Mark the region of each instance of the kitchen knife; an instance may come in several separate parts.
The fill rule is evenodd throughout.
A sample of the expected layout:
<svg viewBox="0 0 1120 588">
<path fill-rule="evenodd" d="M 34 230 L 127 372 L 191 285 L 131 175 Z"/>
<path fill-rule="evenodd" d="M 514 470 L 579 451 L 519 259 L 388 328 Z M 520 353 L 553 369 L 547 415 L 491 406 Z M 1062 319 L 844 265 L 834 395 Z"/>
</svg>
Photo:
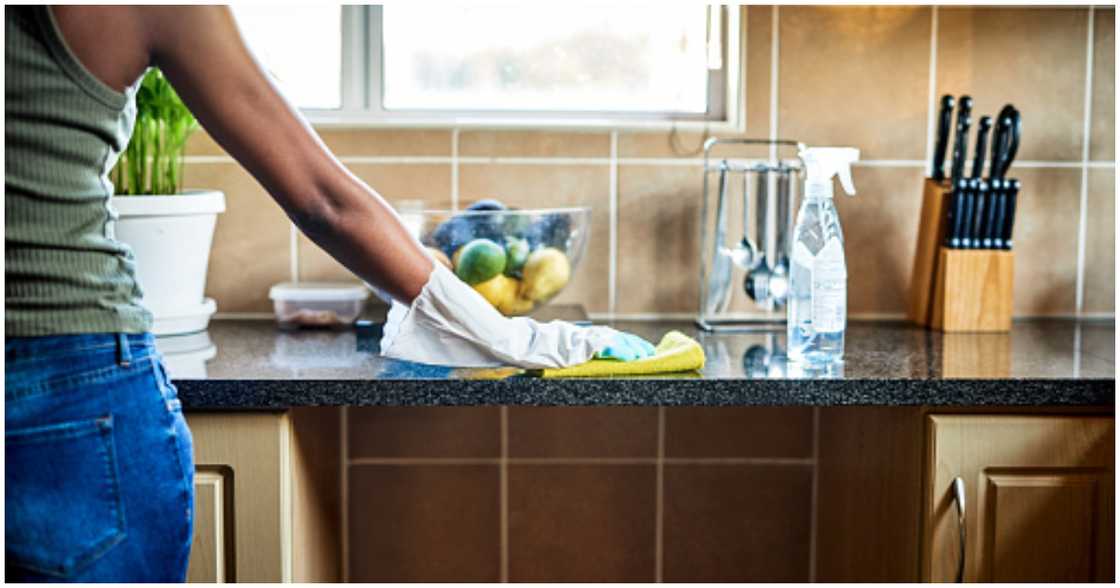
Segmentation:
<svg viewBox="0 0 1120 588">
<path fill-rule="evenodd" d="M 992 163 L 991 178 L 999 181 L 1003 180 L 1010 165 L 1018 146 L 1016 131 L 1017 112 L 1012 105 L 1008 104 L 1003 107 L 998 116 L 992 151 Z"/>
<path fill-rule="evenodd" d="M 975 181 L 963 178 L 959 181 L 963 184 L 960 199 L 961 220 L 959 226 L 959 246 L 965 249 L 974 248 L 971 238 L 972 234 L 972 228 L 974 221 L 974 212 L 976 196 L 975 185 Z"/>
<path fill-rule="evenodd" d="M 1022 125 L 1021 116 L 1018 110 L 1012 107 L 1010 115 L 1011 119 L 1009 142 L 1006 159 L 1001 170 L 1001 177 L 1006 177 L 1010 167 L 1016 156 L 1020 141 Z"/>
<path fill-rule="evenodd" d="M 945 178 L 944 169 L 945 158 L 950 131 L 952 113 L 955 103 L 954 98 L 950 95 L 946 95 L 941 98 L 941 103 L 938 121 L 937 133 L 932 162 L 931 178 L 938 182 L 942 182 Z"/>
<path fill-rule="evenodd" d="M 961 97 L 958 103 L 956 132 L 954 140 L 951 169 L 951 176 L 952 184 L 955 188 L 962 177 L 970 122 L 970 115 L 972 104 L 972 98 L 966 95 Z"/>
<path fill-rule="evenodd" d="M 1003 243 L 1004 221 L 1006 217 L 1006 192 L 1002 188 L 997 191 L 990 190 L 989 198 L 993 204 L 991 218 L 988 228 L 988 239 L 991 249 L 1003 249 Z"/>
<path fill-rule="evenodd" d="M 982 178 L 982 174 L 986 150 L 986 143 L 988 132 L 991 128 L 992 120 L 990 116 L 982 116 L 979 121 L 977 132 L 977 141 L 972 166 L 972 175 L 970 179 L 970 190 L 971 196 L 968 201 L 966 214 L 967 242 L 966 247 L 976 249 L 981 248 L 984 229 L 985 214 L 990 206 L 987 201 L 988 192 L 986 183 Z"/>
<path fill-rule="evenodd" d="M 1016 208 L 1017 198 L 1021 185 L 1018 179 L 1005 180 L 1006 190 L 1006 210 L 1003 227 L 1004 226 L 1002 248 L 1006 250 L 1013 249 L 1012 240 Z"/>
</svg>

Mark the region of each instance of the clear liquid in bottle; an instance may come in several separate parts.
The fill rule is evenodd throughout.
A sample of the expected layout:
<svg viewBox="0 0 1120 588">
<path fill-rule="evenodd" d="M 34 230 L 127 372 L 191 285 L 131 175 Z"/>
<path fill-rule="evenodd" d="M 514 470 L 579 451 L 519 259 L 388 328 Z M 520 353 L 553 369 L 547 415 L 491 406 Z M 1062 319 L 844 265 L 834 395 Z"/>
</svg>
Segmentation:
<svg viewBox="0 0 1120 588">
<path fill-rule="evenodd" d="M 799 212 L 794 235 L 794 249 L 791 261 L 787 330 L 788 357 L 793 361 L 815 363 L 831 363 L 842 360 L 844 350 L 844 337 L 846 326 L 846 296 L 847 276 L 843 245 L 843 238 L 836 210 L 831 197 L 806 198 Z"/>
</svg>

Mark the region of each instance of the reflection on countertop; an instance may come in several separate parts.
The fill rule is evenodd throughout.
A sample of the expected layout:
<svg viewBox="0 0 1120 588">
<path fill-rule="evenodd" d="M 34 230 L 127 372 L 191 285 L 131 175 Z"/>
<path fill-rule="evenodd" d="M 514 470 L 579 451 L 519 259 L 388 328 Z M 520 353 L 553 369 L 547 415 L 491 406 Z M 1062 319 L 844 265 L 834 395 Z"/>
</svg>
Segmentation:
<svg viewBox="0 0 1120 588">
<path fill-rule="evenodd" d="M 280 331 L 270 321 L 216 320 L 207 332 L 186 337 L 159 338 L 158 342 L 188 408 L 283 408 L 289 406 L 329 404 L 758 404 L 941 404 L 945 403 L 1024 404 L 1113 403 L 1115 368 L 1114 321 L 1045 320 L 1017 321 L 1009 334 L 945 334 L 927 331 L 902 322 L 850 322 L 844 362 L 820 370 L 785 361 L 783 332 L 703 333 L 688 322 L 617 322 L 612 325 L 656 341 L 669 329 L 680 330 L 702 342 L 708 361 L 701 373 L 626 378 L 547 380 L 510 368 L 488 370 L 447 368 L 385 359 L 378 354 L 379 329 Z"/>
</svg>

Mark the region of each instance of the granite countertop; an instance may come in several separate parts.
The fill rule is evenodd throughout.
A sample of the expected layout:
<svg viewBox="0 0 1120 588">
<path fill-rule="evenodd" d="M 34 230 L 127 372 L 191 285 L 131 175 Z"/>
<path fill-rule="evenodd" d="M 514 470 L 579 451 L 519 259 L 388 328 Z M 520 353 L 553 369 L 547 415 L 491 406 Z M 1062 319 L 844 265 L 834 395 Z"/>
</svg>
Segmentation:
<svg viewBox="0 0 1120 588">
<path fill-rule="evenodd" d="M 301 406 L 334 405 L 466 405 L 489 404 L 568 405 L 918 405 L 943 406 L 1114 405 L 1115 381 L 1114 321 L 1019 320 L 1008 334 L 945 334 L 930 332 L 902 322 L 850 322 L 847 335 L 845 363 L 824 373 L 809 373 L 783 361 L 784 332 L 703 334 L 690 322 L 617 322 L 612 325 L 654 340 L 674 328 L 700 340 L 708 359 L 702 373 L 604 379 L 543 379 L 512 370 L 449 369 L 380 358 L 377 331 L 361 334 L 357 330 L 280 332 L 270 320 L 214 320 L 207 332 L 158 339 L 183 403 L 188 410 L 278 410 Z"/>
</svg>

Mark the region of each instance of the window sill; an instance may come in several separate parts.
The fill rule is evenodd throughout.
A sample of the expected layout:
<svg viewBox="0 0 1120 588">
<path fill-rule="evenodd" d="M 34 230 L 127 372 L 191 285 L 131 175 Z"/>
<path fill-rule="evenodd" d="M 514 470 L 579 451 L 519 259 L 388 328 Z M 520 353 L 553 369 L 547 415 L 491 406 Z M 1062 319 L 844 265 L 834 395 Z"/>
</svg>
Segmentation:
<svg viewBox="0 0 1120 588">
<path fill-rule="evenodd" d="M 731 120 L 692 120 L 612 118 L 606 117 L 534 118 L 455 116 L 371 116 L 367 113 L 330 111 L 304 111 L 304 115 L 314 127 L 334 129 L 423 128 L 446 128 L 504 130 L 508 129 L 590 131 L 614 130 L 635 131 L 663 131 L 675 129 L 679 131 L 703 131 L 732 134 L 745 132 L 744 125 Z"/>
</svg>

